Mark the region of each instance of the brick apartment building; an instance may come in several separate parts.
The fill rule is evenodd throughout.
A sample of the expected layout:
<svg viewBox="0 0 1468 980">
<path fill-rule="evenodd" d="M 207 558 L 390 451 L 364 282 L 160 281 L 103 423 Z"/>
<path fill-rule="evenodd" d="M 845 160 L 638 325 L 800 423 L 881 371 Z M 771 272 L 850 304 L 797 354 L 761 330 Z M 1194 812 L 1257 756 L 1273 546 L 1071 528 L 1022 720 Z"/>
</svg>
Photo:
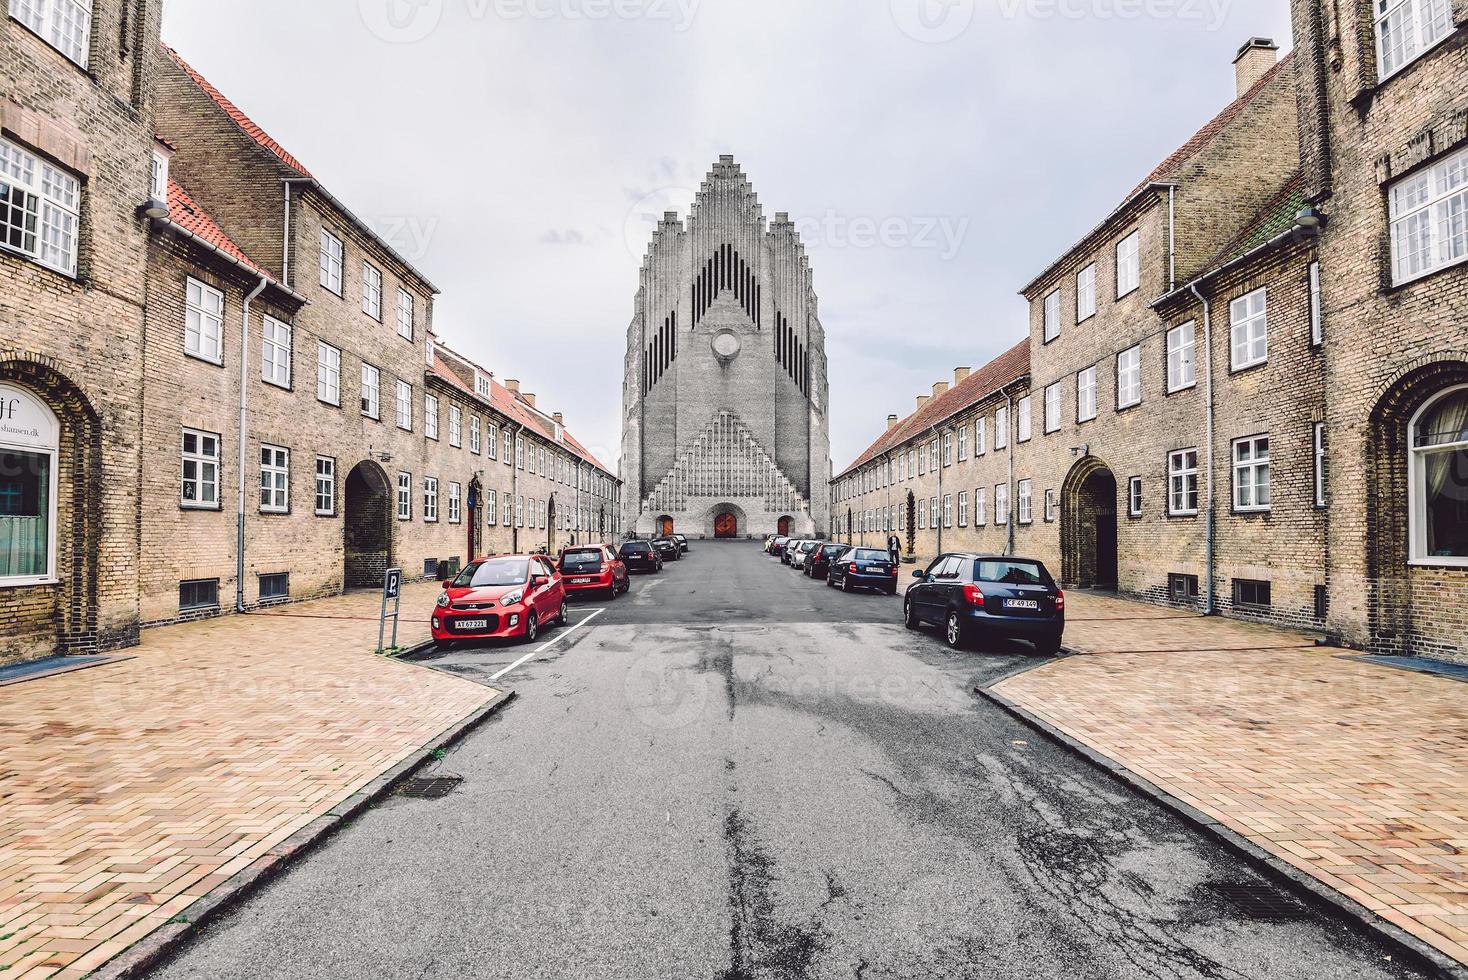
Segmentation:
<svg viewBox="0 0 1468 980">
<path fill-rule="evenodd" d="M 443 345 L 431 331 L 435 287 L 219 91 L 158 40 L 159 4 L 148 0 L 57 0 L 28 22 L 15 4 L 4 28 L 7 93 L 0 105 L 0 189 L 31 211 L 8 210 L 0 263 L 19 288 L 0 294 L 0 315 L 9 336 L 0 354 L 0 504 L 0 663 L 57 652 L 75 653 L 135 643 L 140 627 L 377 584 L 389 564 L 431 577 L 477 553 L 546 548 L 615 534 L 619 481 L 527 393 Z"/>
<path fill-rule="evenodd" d="M 1236 58 L 1237 99 L 1145 178 L 1120 206 L 1023 289 L 1031 310 L 1028 339 L 977 372 L 958 368 L 953 385 L 941 381 L 832 483 L 834 523 L 853 540 L 876 544 L 895 528 L 923 559 L 954 548 L 1017 552 L 1041 557 L 1070 585 L 1111 587 L 1150 600 L 1318 630 L 1371 649 L 1463 659 L 1468 648 L 1468 388 L 1468 299 L 1465 295 L 1468 82 L 1461 23 L 1414 47 L 1373 22 L 1329 24 L 1323 8 L 1303 0 L 1294 11 L 1298 50 L 1277 61 L 1272 43 L 1253 38 Z M 1415 53 L 1390 80 L 1372 75 L 1381 44 Z M 1401 30 L 1423 31 L 1423 12 L 1405 0 Z"/>
</svg>

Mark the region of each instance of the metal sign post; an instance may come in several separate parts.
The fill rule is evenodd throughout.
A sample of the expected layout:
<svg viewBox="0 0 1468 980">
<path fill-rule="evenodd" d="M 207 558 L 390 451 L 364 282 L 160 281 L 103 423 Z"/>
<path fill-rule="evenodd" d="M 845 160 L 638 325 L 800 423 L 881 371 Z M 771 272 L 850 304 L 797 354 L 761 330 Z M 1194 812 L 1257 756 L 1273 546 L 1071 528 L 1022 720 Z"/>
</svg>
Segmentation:
<svg viewBox="0 0 1468 980">
<path fill-rule="evenodd" d="M 388 568 L 385 573 L 380 613 L 378 653 L 380 654 L 385 650 L 383 644 L 386 621 L 390 617 L 393 622 L 391 649 L 396 649 L 397 645 L 399 614 L 401 596 L 402 568 Z M 392 611 L 388 610 L 388 602 L 392 601 Z"/>
</svg>

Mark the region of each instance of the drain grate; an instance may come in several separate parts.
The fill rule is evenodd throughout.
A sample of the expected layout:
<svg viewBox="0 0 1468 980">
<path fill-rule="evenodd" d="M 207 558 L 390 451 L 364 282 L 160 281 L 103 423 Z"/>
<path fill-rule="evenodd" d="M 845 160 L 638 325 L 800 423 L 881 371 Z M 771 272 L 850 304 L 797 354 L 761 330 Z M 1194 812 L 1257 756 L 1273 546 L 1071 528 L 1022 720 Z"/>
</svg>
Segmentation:
<svg viewBox="0 0 1468 980">
<path fill-rule="evenodd" d="M 1217 884 L 1212 887 L 1219 896 L 1233 905 L 1246 916 L 1252 919 L 1282 921 L 1302 918 L 1305 912 L 1299 905 L 1277 889 L 1266 884 Z"/>
<path fill-rule="evenodd" d="M 405 780 L 397 790 L 397 795 L 410 798 L 429 799 L 441 799 L 447 796 L 463 781 L 461 777 L 416 777 Z"/>
</svg>

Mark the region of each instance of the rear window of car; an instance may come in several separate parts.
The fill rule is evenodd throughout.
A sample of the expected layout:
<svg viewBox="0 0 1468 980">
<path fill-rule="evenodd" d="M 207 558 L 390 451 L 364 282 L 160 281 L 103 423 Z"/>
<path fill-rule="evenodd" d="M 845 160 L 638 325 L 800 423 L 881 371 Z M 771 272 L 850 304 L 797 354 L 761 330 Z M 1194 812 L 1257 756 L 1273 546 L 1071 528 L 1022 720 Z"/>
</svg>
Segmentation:
<svg viewBox="0 0 1468 980">
<path fill-rule="evenodd" d="M 801 550 L 806 553 L 812 552 L 819 546 L 819 542 L 810 541 L 801 543 Z"/>
<path fill-rule="evenodd" d="M 851 559 L 861 562 L 890 562 L 890 554 L 885 551 L 880 551 L 872 549 L 856 549 Z"/>
<path fill-rule="evenodd" d="M 624 544 L 620 550 L 623 555 L 648 554 L 651 549 L 649 545 L 642 543 L 634 543 L 632 544 Z"/>
<path fill-rule="evenodd" d="M 569 550 L 562 555 L 562 568 L 596 568 L 600 566 L 603 560 L 603 552 L 597 548 L 590 548 L 586 549 Z"/>
<path fill-rule="evenodd" d="M 849 546 L 839 545 L 827 545 L 822 550 L 823 555 L 827 557 L 835 557 L 847 550 Z"/>
<path fill-rule="evenodd" d="M 1048 573 L 1039 562 L 1032 561 L 1001 559 L 978 559 L 976 563 L 975 577 L 976 581 L 1020 585 L 1038 585 L 1051 586 L 1053 583 Z"/>
</svg>

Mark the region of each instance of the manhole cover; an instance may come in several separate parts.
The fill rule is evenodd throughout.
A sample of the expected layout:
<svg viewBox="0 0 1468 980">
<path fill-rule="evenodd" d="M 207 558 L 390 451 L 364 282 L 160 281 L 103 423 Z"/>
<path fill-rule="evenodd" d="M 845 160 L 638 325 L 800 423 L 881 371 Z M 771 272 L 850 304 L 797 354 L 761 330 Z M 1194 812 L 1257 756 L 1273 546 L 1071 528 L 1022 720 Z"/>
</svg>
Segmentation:
<svg viewBox="0 0 1468 980">
<path fill-rule="evenodd" d="M 463 781 L 461 777 L 416 777 L 405 780 L 397 790 L 397 795 L 410 798 L 433 799 L 440 799 L 445 797 Z"/>
<path fill-rule="evenodd" d="M 1248 918 L 1267 920 L 1300 919 L 1302 912 L 1300 906 L 1275 888 L 1265 884 L 1221 884 L 1213 886 L 1214 891 L 1237 908 Z"/>
</svg>

